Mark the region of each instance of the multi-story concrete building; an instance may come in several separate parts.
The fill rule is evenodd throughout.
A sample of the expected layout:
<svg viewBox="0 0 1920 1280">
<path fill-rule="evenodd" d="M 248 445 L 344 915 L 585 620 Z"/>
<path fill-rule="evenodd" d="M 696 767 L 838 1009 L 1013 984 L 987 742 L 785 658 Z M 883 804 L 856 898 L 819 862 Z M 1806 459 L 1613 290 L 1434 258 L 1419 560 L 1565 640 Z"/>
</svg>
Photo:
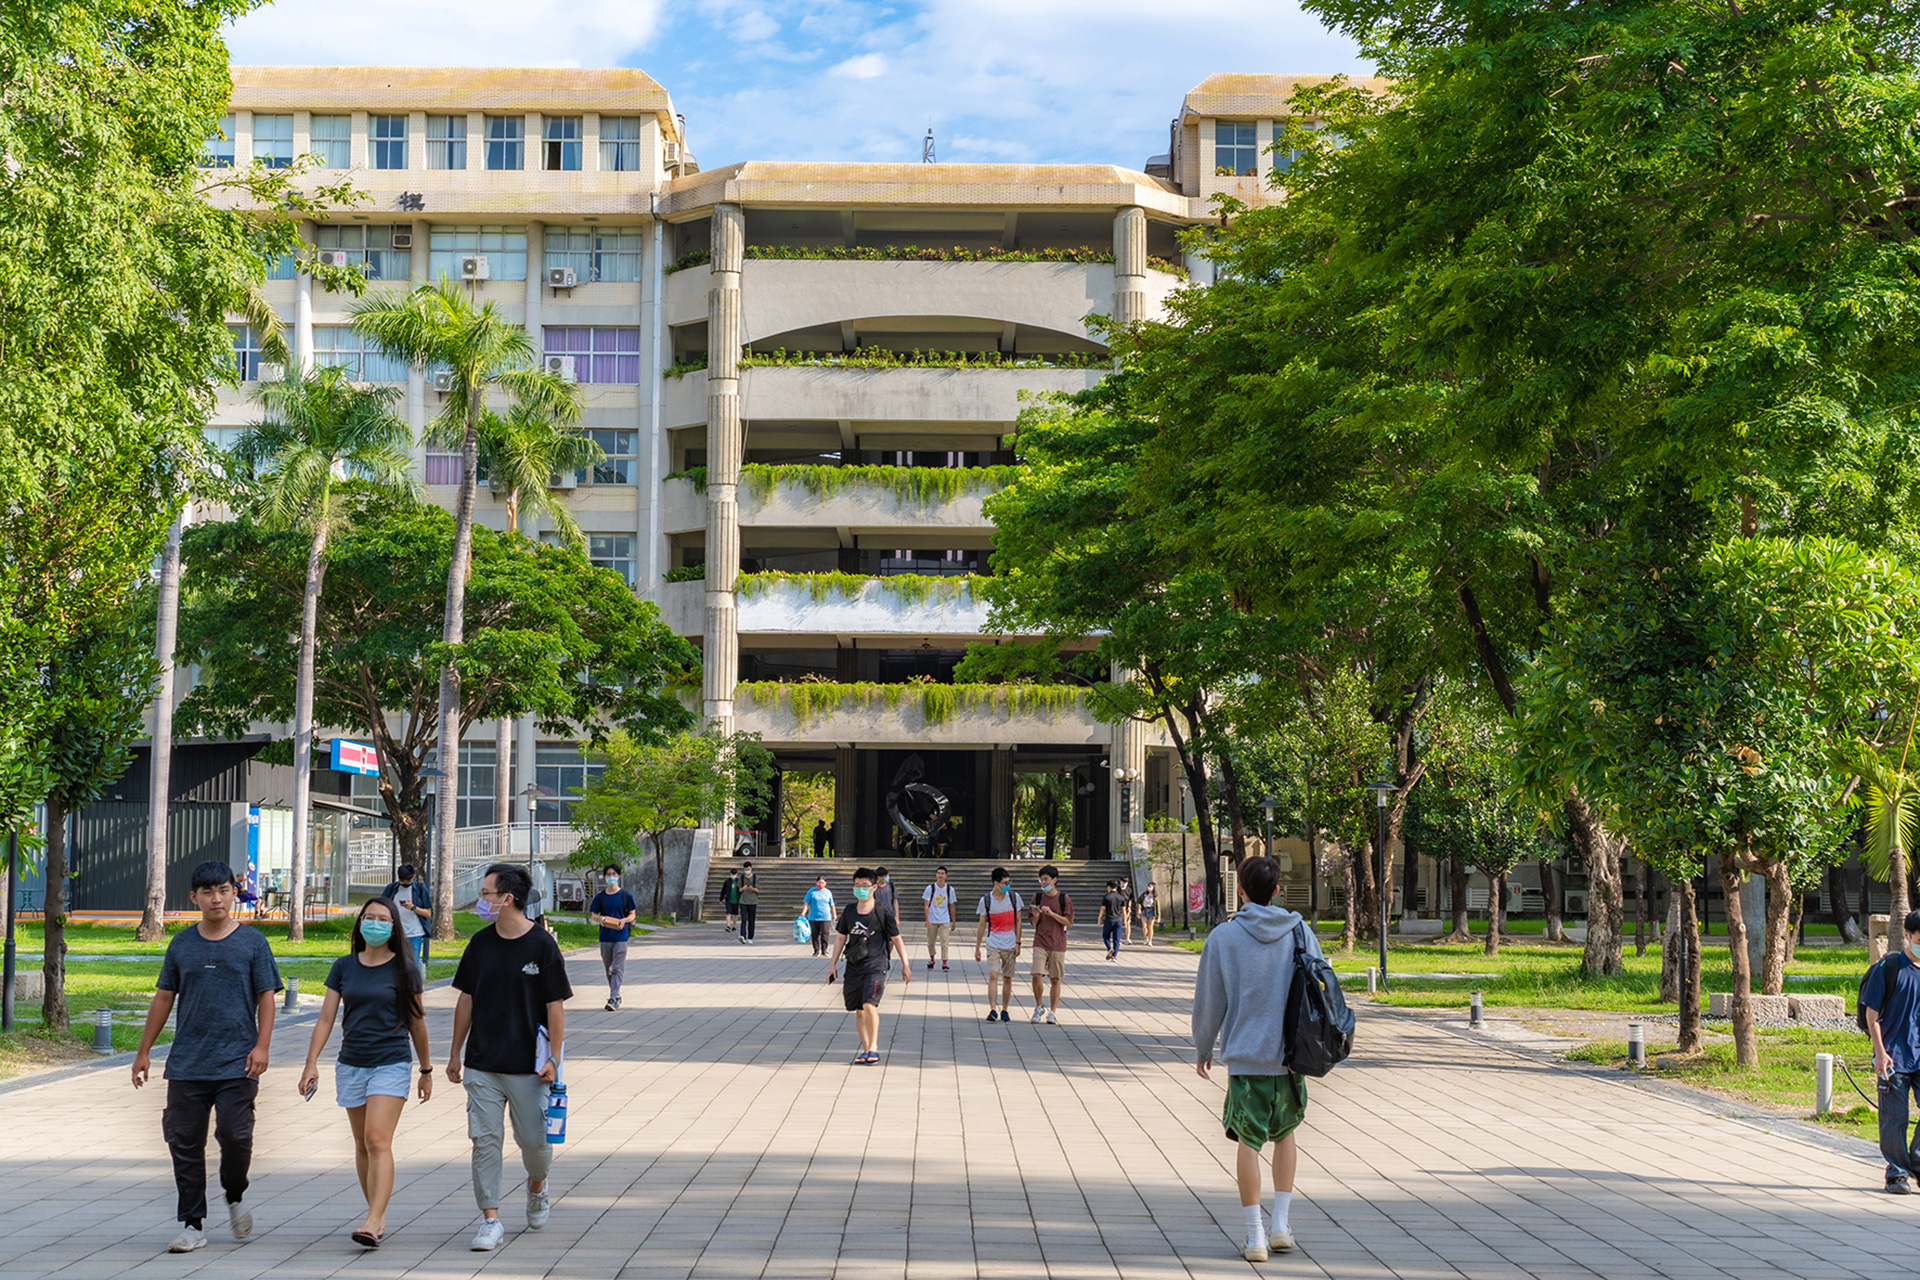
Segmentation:
<svg viewBox="0 0 1920 1280">
<path fill-rule="evenodd" d="M 1267 199 L 1271 143 L 1298 76 L 1213 76 L 1186 96 L 1166 151 L 1138 169 L 1116 164 L 951 165 L 746 162 L 700 171 L 665 89 L 639 71 L 237 67 L 225 136 L 209 143 L 209 163 L 286 163 L 311 152 L 372 197 L 309 228 L 315 246 L 363 267 L 377 290 L 450 275 L 521 323 L 548 356 L 568 358 L 605 464 L 558 478 L 596 562 L 616 570 L 705 651 L 703 710 L 716 723 L 761 734 L 784 769 L 833 775 L 839 853 L 889 849 L 934 799 L 916 781 L 945 797 L 944 849 L 956 856 L 1011 853 L 1013 791 L 1022 772 L 1068 773 L 1075 782 L 1070 844 L 1080 856 L 1107 856 L 1152 813 L 1179 809 L 1177 769 L 1154 732 L 1100 722 L 1073 696 L 952 685 L 954 666 L 987 621 L 972 583 L 993 569 L 984 497 L 1007 480 L 1023 394 L 1083 390 L 1110 368 L 1095 315 L 1126 324 L 1155 316 L 1189 276 L 1208 279 L 1207 263 L 1183 250 L 1179 232 L 1216 221 L 1215 194 Z M 539 741 L 529 723 L 475 737 L 462 758 L 461 821 L 504 822 L 499 801 L 537 783 L 543 821 L 562 821 L 590 766 L 574 743 Z M 301 365 L 342 364 L 363 380 L 406 384 L 405 411 L 417 429 L 437 411 L 430 379 L 363 347 L 348 326 L 347 302 L 285 264 L 267 285 Z M 429 494 L 450 503 L 459 460 L 421 449 L 416 464 Z M 222 399 L 216 433 L 233 436 L 258 416 L 247 387 Z M 259 343 L 236 325 L 236 353 L 249 384 L 260 376 Z M 482 489 L 480 519 L 500 526 L 505 505 Z"/>
</svg>

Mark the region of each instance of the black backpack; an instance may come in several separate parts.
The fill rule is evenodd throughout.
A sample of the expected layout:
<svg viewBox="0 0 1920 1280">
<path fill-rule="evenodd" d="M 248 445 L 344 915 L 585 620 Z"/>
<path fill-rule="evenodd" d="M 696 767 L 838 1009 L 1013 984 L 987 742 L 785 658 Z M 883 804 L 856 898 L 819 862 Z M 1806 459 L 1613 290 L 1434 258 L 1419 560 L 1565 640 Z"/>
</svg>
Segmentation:
<svg viewBox="0 0 1920 1280">
<path fill-rule="evenodd" d="M 1336 974 L 1325 959 L 1308 951 L 1304 922 L 1296 926 L 1294 967 L 1283 1024 L 1289 1072 L 1321 1078 L 1351 1053 L 1356 1018 L 1346 1003 Z"/>
<path fill-rule="evenodd" d="M 1856 1009 L 1856 1025 L 1863 1034 L 1870 1034 L 1866 1018 L 1868 1006 L 1864 1003 L 1867 986 L 1877 973 L 1881 975 L 1881 993 L 1883 1001 L 1887 990 L 1887 979 L 1884 970 L 1888 961 L 1896 959 L 1900 953 L 1894 952 L 1871 966 L 1861 978 L 1857 992 Z"/>
</svg>

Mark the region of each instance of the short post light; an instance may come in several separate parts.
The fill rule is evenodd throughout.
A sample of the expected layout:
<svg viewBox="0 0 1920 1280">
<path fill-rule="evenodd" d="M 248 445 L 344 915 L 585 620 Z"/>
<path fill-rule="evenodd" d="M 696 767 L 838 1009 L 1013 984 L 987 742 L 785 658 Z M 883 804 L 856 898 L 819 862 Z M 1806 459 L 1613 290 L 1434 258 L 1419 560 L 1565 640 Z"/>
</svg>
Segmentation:
<svg viewBox="0 0 1920 1280">
<path fill-rule="evenodd" d="M 1641 1023 L 1634 1022 L 1628 1024 L 1628 1067 L 1632 1070 L 1640 1070 L 1645 1068 L 1646 1064 L 1644 1029 Z"/>
</svg>

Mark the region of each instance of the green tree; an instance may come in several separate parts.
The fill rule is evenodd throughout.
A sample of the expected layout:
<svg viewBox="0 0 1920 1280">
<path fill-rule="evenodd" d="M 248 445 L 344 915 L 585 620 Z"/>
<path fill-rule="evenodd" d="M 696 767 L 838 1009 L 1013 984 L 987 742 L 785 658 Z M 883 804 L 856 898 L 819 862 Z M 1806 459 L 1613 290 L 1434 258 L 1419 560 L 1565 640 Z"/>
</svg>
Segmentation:
<svg viewBox="0 0 1920 1280">
<path fill-rule="evenodd" d="M 824 822 L 831 830 L 835 814 L 835 782 L 833 774 L 826 772 L 783 772 L 780 777 L 781 835 L 787 856 L 795 856 L 796 851 L 812 853 L 811 834 L 815 823 Z"/>
<path fill-rule="evenodd" d="M 380 752 L 380 794 L 404 857 L 422 864 L 428 824 L 422 770 L 442 755 L 436 691 L 448 657 L 459 663 L 461 700 L 454 710 L 454 743 L 476 720 L 531 715 L 546 734 L 593 741 L 617 728 L 649 742 L 690 725 L 693 717 L 676 693 L 697 667 L 698 651 L 668 628 L 655 605 L 636 599 L 618 574 L 591 566 L 577 551 L 475 528 L 472 581 L 463 595 L 465 641 L 451 653 L 441 641 L 440 604 L 454 539 L 454 518 L 436 506 L 396 502 L 362 485 L 348 485 L 326 555 L 326 571 L 316 617 L 315 719 L 365 734 Z M 231 733 L 253 722 L 291 718 L 297 641 L 310 539 L 297 531 L 269 529 L 245 517 L 188 531 L 184 550 L 190 602 L 181 622 L 181 659 L 201 664 L 202 681 L 182 706 L 183 723 Z M 435 936 L 451 937 L 450 893 L 436 896 Z"/>
<path fill-rule="evenodd" d="M 1497 716 L 1490 707 L 1454 690 L 1441 702 L 1423 745 L 1427 767 L 1425 783 L 1409 813 L 1409 830 L 1415 846 L 1449 867 L 1455 937 L 1471 936 L 1467 920 L 1467 882 L 1469 870 L 1478 868 L 1489 880 L 1489 918 L 1485 953 L 1497 955 L 1509 874 L 1523 859 L 1537 852 L 1538 821 L 1510 794 Z"/>
<path fill-rule="evenodd" d="M 301 606 L 293 715 L 293 817 L 289 900 L 303 904 L 310 805 L 316 629 L 329 538 L 341 514 L 341 478 L 349 473 L 408 498 L 411 428 L 391 411 L 398 389 L 354 386 L 340 368 L 326 368 L 262 384 L 257 394 L 265 410 L 262 422 L 244 433 L 234 448 L 234 459 L 246 477 L 244 502 L 266 528 L 303 530 L 310 537 Z M 304 912 L 295 910 L 290 917 L 289 936 L 294 942 L 303 939 Z"/>
<path fill-rule="evenodd" d="M 752 734 L 723 735 L 710 731 L 681 733 L 658 743 L 641 741 L 617 730 L 600 747 L 605 770 L 592 780 L 575 810 L 573 823 L 588 834 L 570 865 L 590 866 L 607 860 L 608 851 L 618 852 L 623 866 L 641 860 L 650 845 L 654 868 L 653 916 L 661 915 L 665 842 L 670 831 L 701 826 L 724 812 L 737 813 L 748 826 L 758 822 L 767 802 L 773 757 Z"/>
<path fill-rule="evenodd" d="M 370 297 L 352 307 L 353 328 L 388 353 L 417 365 L 448 370 L 452 384 L 441 412 L 428 427 L 429 438 L 444 446 L 457 445 L 463 462 L 454 512 L 454 537 L 445 580 L 442 639 L 444 665 L 438 695 L 439 759 L 456 760 L 461 726 L 456 712 L 462 704 L 460 647 L 464 644 L 465 598 L 471 569 L 477 473 L 482 425 L 489 420 L 488 395 L 500 393 L 531 418 L 571 427 L 582 412 L 575 387 L 535 366 L 535 351 L 526 331 L 506 319 L 493 303 L 478 304 L 460 285 L 444 280 L 398 296 Z M 450 898 L 453 890 L 453 824 L 439 825 L 435 852 L 436 902 Z"/>
<path fill-rule="evenodd" d="M 1056 857 L 1059 830 L 1064 820 L 1070 825 L 1073 811 L 1073 782 L 1070 773 L 1018 773 L 1014 780 L 1013 813 L 1016 844 L 1023 849 L 1028 839 L 1042 838 L 1045 859 L 1052 860 Z"/>
<path fill-rule="evenodd" d="M 599 445 L 577 428 L 562 424 L 522 404 L 503 415 L 488 411 L 480 427 L 479 465 L 487 472 L 490 485 L 506 494 L 506 520 L 508 532 L 518 531 L 522 512 L 546 517 L 565 543 L 583 545 L 583 536 L 566 502 L 555 498 L 551 477 L 598 464 L 606 457 Z"/>
</svg>

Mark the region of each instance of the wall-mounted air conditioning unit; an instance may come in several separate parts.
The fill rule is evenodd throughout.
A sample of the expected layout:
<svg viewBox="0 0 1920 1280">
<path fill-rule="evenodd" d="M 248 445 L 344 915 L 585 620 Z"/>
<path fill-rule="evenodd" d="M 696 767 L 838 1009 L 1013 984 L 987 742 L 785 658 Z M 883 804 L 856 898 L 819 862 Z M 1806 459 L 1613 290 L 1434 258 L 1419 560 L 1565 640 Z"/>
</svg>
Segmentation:
<svg viewBox="0 0 1920 1280">
<path fill-rule="evenodd" d="M 551 287 L 557 289 L 570 289 L 575 287 L 577 283 L 576 273 L 573 269 L 565 268 L 552 268 L 547 271 L 547 284 Z"/>
<path fill-rule="evenodd" d="M 676 165 L 680 163 L 680 143 L 666 140 L 663 144 L 663 163 L 667 165 Z"/>
<path fill-rule="evenodd" d="M 570 384 L 576 381 L 576 370 L 575 357 L 567 355 L 549 355 L 544 358 L 544 367 L 547 372 Z"/>
<path fill-rule="evenodd" d="M 490 278 L 490 263 L 486 255 L 462 257 L 460 261 L 461 279 L 468 281 L 483 281 Z"/>
<path fill-rule="evenodd" d="M 319 265 L 329 267 L 345 267 L 350 265 L 350 258 L 348 252 L 335 250 L 323 250 L 317 256 Z"/>
<path fill-rule="evenodd" d="M 394 229 L 391 234 L 391 246 L 395 249 L 410 249 L 412 244 L 412 234 L 411 230 Z"/>
<path fill-rule="evenodd" d="M 434 372 L 432 376 L 432 384 L 434 391 L 443 394 L 449 394 L 455 387 L 455 374 L 449 370 L 440 370 Z"/>
<path fill-rule="evenodd" d="M 551 490 L 572 490 L 578 487 L 579 478 L 576 472 L 569 471 L 549 474 L 547 487 Z"/>
</svg>

